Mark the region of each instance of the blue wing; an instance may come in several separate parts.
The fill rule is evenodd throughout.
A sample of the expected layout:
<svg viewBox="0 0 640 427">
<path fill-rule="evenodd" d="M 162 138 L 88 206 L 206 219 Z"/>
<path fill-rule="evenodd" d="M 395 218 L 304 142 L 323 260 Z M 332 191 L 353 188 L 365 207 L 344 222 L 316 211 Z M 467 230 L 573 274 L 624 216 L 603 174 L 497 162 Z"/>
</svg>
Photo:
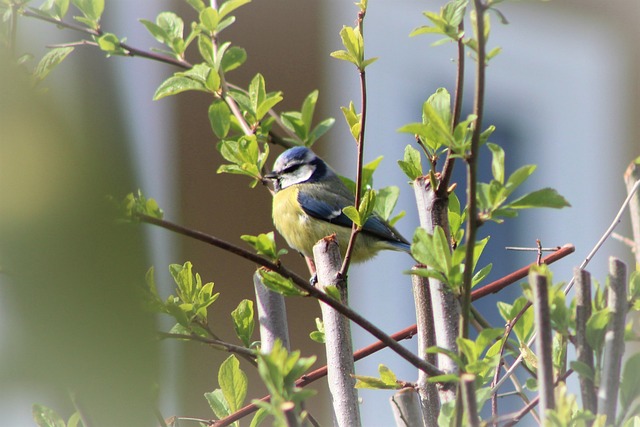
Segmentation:
<svg viewBox="0 0 640 427">
<path fill-rule="evenodd" d="M 315 197 L 311 193 L 300 190 L 298 194 L 298 201 L 305 213 L 314 218 L 344 227 L 351 228 L 353 224 L 351 220 L 342 212 L 342 209 L 352 203 L 339 194 L 331 194 L 331 200 L 328 202 Z M 379 217 L 373 213 L 368 219 L 362 229 L 362 232 L 379 238 L 403 250 L 409 250 L 410 244 L 394 229 Z"/>
</svg>

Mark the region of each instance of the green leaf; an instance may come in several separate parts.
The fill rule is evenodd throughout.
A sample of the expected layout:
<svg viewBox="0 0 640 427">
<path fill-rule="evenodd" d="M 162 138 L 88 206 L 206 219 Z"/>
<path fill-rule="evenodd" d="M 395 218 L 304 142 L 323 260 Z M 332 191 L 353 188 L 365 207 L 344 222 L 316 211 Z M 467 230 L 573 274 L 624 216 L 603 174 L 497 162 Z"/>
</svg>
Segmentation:
<svg viewBox="0 0 640 427">
<path fill-rule="evenodd" d="M 222 58 L 221 63 L 221 68 L 225 73 L 233 70 L 241 66 L 245 62 L 247 58 L 247 54 L 245 49 L 238 47 L 233 46 L 226 50 Z"/>
<path fill-rule="evenodd" d="M 211 34 L 215 32 L 217 27 L 220 20 L 219 14 L 217 10 L 211 7 L 207 7 L 199 12 L 199 18 L 200 22 L 205 29 Z"/>
<path fill-rule="evenodd" d="M 492 162 L 491 167 L 493 176 L 495 180 L 502 184 L 504 183 L 504 151 L 501 147 L 496 144 L 488 143 L 487 146 L 491 150 L 492 154 Z"/>
<path fill-rule="evenodd" d="M 236 309 L 232 311 L 231 315 L 234 323 L 234 327 L 236 334 L 246 347 L 250 347 L 252 335 L 255 327 L 254 314 L 253 301 L 244 299 L 240 302 Z"/>
<path fill-rule="evenodd" d="M 283 249 L 278 251 L 275 244 L 274 232 L 270 232 L 265 234 L 259 234 L 258 236 L 242 235 L 241 239 L 250 244 L 255 249 L 258 254 L 265 256 L 275 261 L 282 255 L 287 253 L 287 250 Z"/>
<path fill-rule="evenodd" d="M 121 42 L 115 34 L 110 33 L 106 33 L 96 39 L 98 45 L 100 49 L 108 53 L 107 56 L 112 55 L 126 55 L 126 50 L 121 47 Z"/>
<path fill-rule="evenodd" d="M 570 367 L 582 377 L 590 379 L 593 381 L 595 378 L 595 376 L 593 368 L 583 362 L 577 361 L 579 360 L 575 360 L 570 362 Z"/>
<path fill-rule="evenodd" d="M 383 219 L 387 222 L 391 216 L 399 198 L 400 190 L 397 186 L 389 186 L 387 187 L 381 188 L 376 192 L 375 205 L 374 211 Z"/>
<path fill-rule="evenodd" d="M 343 208 L 342 212 L 354 223 L 359 227 L 363 227 L 363 222 L 360 216 L 360 214 L 358 210 L 353 206 L 348 206 L 344 208 Z"/>
<path fill-rule="evenodd" d="M 92 26 L 93 28 L 97 28 L 97 21 L 99 21 L 102 14 L 104 10 L 104 0 L 72 0 L 72 2 L 81 12 L 87 20 L 91 21 L 96 26 Z"/>
<path fill-rule="evenodd" d="M 143 24 L 148 31 L 158 42 L 163 43 L 167 42 L 170 39 L 166 31 L 156 24 L 150 21 L 144 19 L 140 19 L 139 22 Z"/>
<path fill-rule="evenodd" d="M 220 5 L 219 10 L 221 19 L 236 9 L 246 4 L 250 3 L 251 0 L 229 0 Z"/>
<path fill-rule="evenodd" d="M 215 415 L 219 418 L 223 418 L 230 415 L 231 411 L 224 395 L 221 389 L 217 389 L 212 392 L 204 394 L 205 397 Z"/>
<path fill-rule="evenodd" d="M 69 0 L 48 0 L 40 6 L 39 11 L 43 12 L 48 16 L 60 20 L 65 17 L 68 10 L 69 4 Z"/>
<path fill-rule="evenodd" d="M 309 134 L 308 138 L 305 141 L 305 145 L 308 147 L 312 145 L 316 141 L 323 135 L 332 127 L 335 122 L 335 118 L 327 118 L 319 123 Z"/>
<path fill-rule="evenodd" d="M 223 394 L 230 410 L 234 412 L 240 408 L 244 402 L 246 396 L 248 383 L 246 375 L 240 368 L 239 361 L 235 355 L 231 355 L 220 366 L 218 374 L 218 381 Z"/>
<path fill-rule="evenodd" d="M 308 294 L 296 286 L 291 279 L 288 279 L 273 271 L 263 269 L 259 269 L 258 272 L 264 285 L 271 290 L 285 296 L 304 296 Z"/>
<path fill-rule="evenodd" d="M 402 171 L 413 181 L 419 177 L 423 176 L 421 161 L 421 156 L 419 151 L 409 145 L 407 145 L 405 149 L 404 156 L 404 160 L 397 162 Z"/>
<path fill-rule="evenodd" d="M 378 370 L 380 375 L 380 379 L 386 384 L 392 386 L 399 386 L 396 375 L 386 366 L 382 364 L 380 364 Z"/>
<path fill-rule="evenodd" d="M 508 196 L 510 194 L 518 187 L 530 176 L 531 176 L 536 169 L 536 165 L 526 165 L 521 167 L 514 172 L 510 175 L 505 186 L 506 192 L 505 196 Z"/>
<path fill-rule="evenodd" d="M 229 132 L 231 120 L 230 121 L 231 112 L 226 103 L 220 99 L 216 99 L 209 107 L 208 114 L 211 127 L 214 133 L 219 138 L 225 138 Z"/>
<path fill-rule="evenodd" d="M 559 194 L 558 194 L 556 190 L 549 188 L 545 188 L 525 195 L 508 204 L 507 207 L 514 209 L 539 208 L 544 207 L 557 209 L 571 206 L 565 198 Z"/>
<path fill-rule="evenodd" d="M 32 407 L 32 415 L 35 422 L 39 427 L 65 427 L 65 423 L 63 419 L 54 410 L 39 404 L 34 404 Z"/>
<path fill-rule="evenodd" d="M 190 6 L 198 12 L 200 12 L 205 8 L 205 4 L 203 0 L 185 0 Z"/>
<path fill-rule="evenodd" d="M 310 338 L 314 341 L 323 344 L 325 343 L 325 330 L 323 320 L 317 317 L 316 317 L 315 321 L 317 330 L 311 332 L 310 334 Z"/>
<path fill-rule="evenodd" d="M 44 55 L 34 70 L 33 75 L 36 81 L 40 81 L 44 79 L 52 70 L 56 66 L 62 62 L 74 49 L 73 47 L 60 47 L 52 49 Z"/>
<path fill-rule="evenodd" d="M 153 100 L 158 100 L 168 96 L 175 95 L 182 92 L 194 90 L 197 91 L 208 92 L 208 91 L 204 84 L 191 78 L 178 75 L 174 75 L 166 80 L 159 86 L 154 95 Z"/>
<path fill-rule="evenodd" d="M 269 415 L 268 411 L 264 408 L 260 408 L 254 415 L 250 424 L 250 427 L 258 427 L 264 420 Z"/>
<path fill-rule="evenodd" d="M 182 19 L 176 14 L 172 12 L 161 12 L 156 18 L 156 24 L 162 29 L 163 29 L 168 38 L 163 42 L 169 44 L 174 40 L 183 38 L 184 27 L 184 23 Z"/>
<path fill-rule="evenodd" d="M 342 297 L 340 292 L 336 285 L 328 285 L 323 288 L 324 292 L 334 300 L 342 302 Z"/>
<path fill-rule="evenodd" d="M 587 341 L 592 348 L 597 351 L 603 347 L 605 333 L 610 320 L 611 312 L 608 308 L 606 308 L 594 312 L 587 322 Z"/>
</svg>

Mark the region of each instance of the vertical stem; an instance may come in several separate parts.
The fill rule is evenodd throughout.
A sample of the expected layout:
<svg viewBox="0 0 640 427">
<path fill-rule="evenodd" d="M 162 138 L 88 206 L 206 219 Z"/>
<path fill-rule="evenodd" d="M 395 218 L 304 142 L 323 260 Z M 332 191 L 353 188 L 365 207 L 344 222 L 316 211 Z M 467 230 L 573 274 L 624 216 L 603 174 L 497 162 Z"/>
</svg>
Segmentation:
<svg viewBox="0 0 640 427">
<path fill-rule="evenodd" d="M 451 127 L 452 131 L 453 131 L 459 122 L 462 108 L 464 83 L 465 63 L 465 47 L 462 37 L 457 41 L 457 68 L 455 92 L 454 103 Z M 440 184 L 439 182 L 437 192 L 442 195 L 446 192 L 453 172 L 453 168 L 455 164 L 455 158 L 451 155 L 451 151 L 448 151 L 442 170 Z M 464 20 L 459 25 L 459 32 L 464 32 Z"/>
<path fill-rule="evenodd" d="M 260 325 L 261 351 L 269 354 L 276 340 L 280 340 L 284 348 L 290 351 L 290 344 L 285 303 L 284 296 L 270 290 L 262 283 L 260 275 L 256 272 L 253 278 L 255 291 L 259 325 Z"/>
<path fill-rule="evenodd" d="M 634 251 L 636 264 L 636 268 L 640 270 L 640 196 L 635 188 L 640 182 L 640 163 L 632 162 L 625 172 L 624 177 L 625 184 L 629 195 L 633 194 L 630 201 L 629 210 L 631 219 L 634 245 Z"/>
<path fill-rule="evenodd" d="M 463 275 L 462 310 L 460 321 L 460 333 L 462 337 L 467 338 L 469 333 L 469 326 L 471 299 L 471 288 L 473 273 L 473 256 L 478 224 L 477 217 L 477 202 L 476 198 L 477 178 L 477 163 L 482 125 L 484 104 L 486 60 L 485 47 L 486 42 L 485 37 L 484 15 L 486 10 L 486 5 L 480 0 L 474 0 L 476 13 L 477 37 L 477 55 L 476 84 L 474 102 L 474 113 L 477 117 L 475 122 L 470 151 L 466 156 L 467 168 L 467 203 L 468 207 L 466 233 L 465 269 Z"/>
<path fill-rule="evenodd" d="M 606 415 L 606 425 L 613 425 L 615 421 L 622 360 L 622 356 L 624 352 L 624 335 L 627 306 L 626 295 L 626 264 L 614 257 L 610 257 L 609 264 L 608 308 L 611 312 L 611 319 L 605 337 L 603 362 L 602 379 L 598 395 L 598 413 Z"/>
<path fill-rule="evenodd" d="M 436 339 L 436 344 L 441 347 L 454 352 L 458 351 L 456 340 L 459 334 L 460 305 L 456 297 L 446 284 L 433 278 L 429 280 L 431 304 L 433 315 L 432 321 Z M 450 238 L 448 219 L 448 195 L 441 197 L 431 188 L 429 177 L 419 177 L 413 183 L 421 227 L 432 234 L 437 226 L 443 228 L 446 238 Z M 449 357 L 440 353 L 437 358 L 439 368 L 448 373 L 457 372 L 458 367 Z M 456 397 L 454 390 L 440 390 L 440 397 L 443 402 L 452 400 Z M 416 306 L 424 304 L 416 300 Z"/>
<path fill-rule="evenodd" d="M 577 343 L 576 348 L 577 356 L 577 360 L 589 367 L 593 372 L 594 368 L 593 351 L 587 339 L 587 335 L 586 324 L 592 313 L 591 288 L 591 279 L 590 275 L 587 271 L 574 268 L 574 275 L 576 286 L 576 333 Z M 581 394 L 584 408 L 595 414 L 597 411 L 597 403 L 594 384 L 592 379 L 580 375 L 580 382 Z"/>
<path fill-rule="evenodd" d="M 476 396 L 475 381 L 475 375 L 466 373 L 461 375 L 461 383 L 462 399 L 464 402 L 464 407 L 466 408 L 467 420 L 466 425 L 472 427 L 479 427 L 480 425 Z"/>
<path fill-rule="evenodd" d="M 415 389 L 411 387 L 406 387 L 396 392 L 390 399 L 393 414 L 395 421 L 397 427 L 422 427 L 426 425 L 423 422 L 420 400 Z M 431 425 L 437 426 L 437 424 L 427 424 L 427 427 Z"/>
<path fill-rule="evenodd" d="M 356 209 L 359 207 L 361 199 L 362 173 L 364 158 L 364 142 L 367 106 L 367 92 L 365 68 L 359 70 L 361 93 L 361 106 L 360 129 L 357 145 L 357 159 L 356 180 L 355 199 L 354 204 Z M 359 230 L 355 222 L 352 227 L 352 232 L 350 237 L 340 273 L 343 277 L 346 276 L 351 260 L 351 256 Z"/>
<path fill-rule="evenodd" d="M 540 414 L 543 426 L 548 425 L 546 422 L 546 411 L 555 408 L 552 352 L 553 345 L 552 342 L 552 331 L 550 319 L 550 312 L 548 298 L 548 285 L 546 276 L 536 273 L 531 273 L 529 277 L 529 282 L 533 290 L 535 323 L 538 332 L 535 339 L 538 364 L 538 383 L 540 399 Z"/>
<path fill-rule="evenodd" d="M 435 355 L 426 353 L 426 349 L 436 345 L 436 336 L 434 328 L 434 320 L 429 279 L 416 275 L 412 275 L 412 282 L 416 313 L 416 317 L 418 356 L 432 364 L 436 364 L 436 359 Z M 436 385 L 427 381 L 429 376 L 422 371 L 419 371 L 417 385 L 418 392 L 422 413 L 422 418 L 426 427 L 433 427 L 437 426 L 437 421 L 440 408 L 440 402 Z"/>
<path fill-rule="evenodd" d="M 17 6 L 14 2 L 10 2 L 10 16 L 11 20 L 10 25 L 9 42 L 8 40 L 9 46 L 8 45 L 11 58 L 15 59 L 16 53 L 17 29 L 17 18 L 18 20 L 17 11 Z"/>
<path fill-rule="evenodd" d="M 350 320 L 326 304 L 321 304 L 325 333 L 326 342 L 325 347 L 328 367 L 327 376 L 329 388 L 331 394 L 334 419 L 334 425 L 341 427 L 360 427 L 360 418 L 358 396 L 353 375 L 355 373 L 350 325 Z M 342 303 L 347 304 L 348 299 L 346 281 L 337 274 L 341 262 L 339 248 L 335 237 L 329 236 L 319 241 L 313 248 L 313 252 L 317 270 L 318 285 L 322 291 L 329 285 L 335 285 L 340 292 Z"/>
</svg>

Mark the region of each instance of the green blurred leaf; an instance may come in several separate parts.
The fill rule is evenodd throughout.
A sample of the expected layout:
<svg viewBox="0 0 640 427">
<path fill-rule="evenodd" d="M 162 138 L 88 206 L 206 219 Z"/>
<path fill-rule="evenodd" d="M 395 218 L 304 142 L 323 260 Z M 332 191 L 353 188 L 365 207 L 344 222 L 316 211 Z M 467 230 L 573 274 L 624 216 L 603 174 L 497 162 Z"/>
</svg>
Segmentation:
<svg viewBox="0 0 640 427">
<path fill-rule="evenodd" d="M 185 0 L 190 6 L 198 12 L 202 11 L 205 8 L 205 4 L 203 0 Z"/>
<path fill-rule="evenodd" d="M 33 75 L 36 81 L 40 81 L 44 79 L 52 70 L 56 66 L 62 62 L 74 49 L 73 47 L 57 47 L 59 48 L 54 48 L 47 52 L 44 56 L 40 61 L 34 70 Z"/>
<path fill-rule="evenodd" d="M 246 347 L 250 347 L 252 335 L 255 327 L 254 314 L 253 301 L 245 299 L 239 303 L 236 309 L 232 311 L 231 315 L 234 323 L 234 327 L 236 334 Z"/>
<path fill-rule="evenodd" d="M 240 47 L 233 46 L 225 51 L 221 61 L 221 68 L 225 73 L 233 70 L 241 66 L 246 61 L 247 57 L 246 50 Z"/>
<path fill-rule="evenodd" d="M 215 33 L 215 32 L 220 20 L 219 14 L 217 10 L 211 7 L 207 7 L 201 10 L 199 14 L 199 18 L 200 22 L 205 29 L 211 34 Z"/>
<path fill-rule="evenodd" d="M 218 374 L 218 381 L 223 394 L 231 412 L 234 412 L 240 408 L 243 404 L 247 393 L 248 383 L 246 375 L 240 368 L 239 361 L 235 355 L 231 355 L 220 366 Z"/>
<path fill-rule="evenodd" d="M 96 39 L 97 43 L 101 50 L 107 52 L 107 56 L 112 55 L 126 55 L 127 51 L 121 47 L 121 42 L 115 34 L 110 33 L 106 33 Z"/>
<path fill-rule="evenodd" d="M 488 143 L 487 146 L 491 150 L 492 156 L 492 162 L 491 166 L 492 170 L 493 178 L 497 181 L 502 184 L 504 183 L 504 151 L 501 147 L 496 144 Z"/>
<path fill-rule="evenodd" d="M 104 0 L 72 0 L 72 3 L 79 9 L 86 19 L 87 20 L 76 19 L 79 21 L 89 25 L 90 26 L 95 29 L 99 27 L 97 23 L 99 21 L 104 10 Z"/>
<path fill-rule="evenodd" d="M 227 136 L 230 128 L 230 121 L 231 112 L 225 102 L 221 99 L 217 99 L 209 106 L 208 115 L 212 130 L 218 138 L 223 138 Z"/>
<path fill-rule="evenodd" d="M 230 13 L 236 9 L 242 6 L 251 2 L 251 0 L 227 0 L 219 6 L 220 17 L 223 18 Z"/>
<path fill-rule="evenodd" d="M 159 86 L 154 95 L 153 100 L 158 100 L 166 97 L 187 91 L 196 90 L 196 91 L 209 92 L 208 91 L 204 84 L 191 78 L 177 75 L 174 75 L 166 80 Z"/>
<path fill-rule="evenodd" d="M 66 427 L 63 419 L 54 410 L 42 405 L 38 404 L 34 404 L 32 407 L 32 415 L 35 422 L 39 427 Z"/>
<path fill-rule="evenodd" d="M 39 11 L 43 12 L 48 16 L 60 20 L 65 17 L 68 10 L 69 4 L 69 0 L 47 0 L 39 7 Z"/>
<path fill-rule="evenodd" d="M 230 415 L 231 411 L 224 395 L 221 389 L 217 389 L 212 392 L 206 393 L 204 395 L 211 408 L 215 415 L 219 418 L 223 418 Z"/>
<path fill-rule="evenodd" d="M 620 403 L 622 407 L 622 413 L 626 413 L 632 407 L 634 402 L 640 397 L 640 353 L 636 353 L 632 355 L 625 361 L 621 379 L 620 390 Z"/>
</svg>

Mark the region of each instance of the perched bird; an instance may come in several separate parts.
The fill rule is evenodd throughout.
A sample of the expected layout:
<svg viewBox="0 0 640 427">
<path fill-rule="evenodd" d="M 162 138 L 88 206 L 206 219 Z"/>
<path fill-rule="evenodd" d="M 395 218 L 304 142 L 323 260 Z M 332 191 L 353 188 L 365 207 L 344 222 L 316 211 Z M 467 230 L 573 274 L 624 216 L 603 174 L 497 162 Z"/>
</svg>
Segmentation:
<svg viewBox="0 0 640 427">
<path fill-rule="evenodd" d="M 276 228 L 290 246 L 308 258 L 313 259 L 312 247 L 321 239 L 335 233 L 344 258 L 353 222 L 341 211 L 347 206 L 354 204 L 354 196 L 331 168 L 308 148 L 299 146 L 287 150 L 276 159 L 272 172 L 264 176 L 273 182 L 275 194 L 273 200 L 273 220 Z M 367 261 L 383 249 L 410 252 L 410 243 L 404 238 L 390 225 L 373 212 L 365 223 L 357 239 L 352 255 L 352 262 Z"/>
</svg>

